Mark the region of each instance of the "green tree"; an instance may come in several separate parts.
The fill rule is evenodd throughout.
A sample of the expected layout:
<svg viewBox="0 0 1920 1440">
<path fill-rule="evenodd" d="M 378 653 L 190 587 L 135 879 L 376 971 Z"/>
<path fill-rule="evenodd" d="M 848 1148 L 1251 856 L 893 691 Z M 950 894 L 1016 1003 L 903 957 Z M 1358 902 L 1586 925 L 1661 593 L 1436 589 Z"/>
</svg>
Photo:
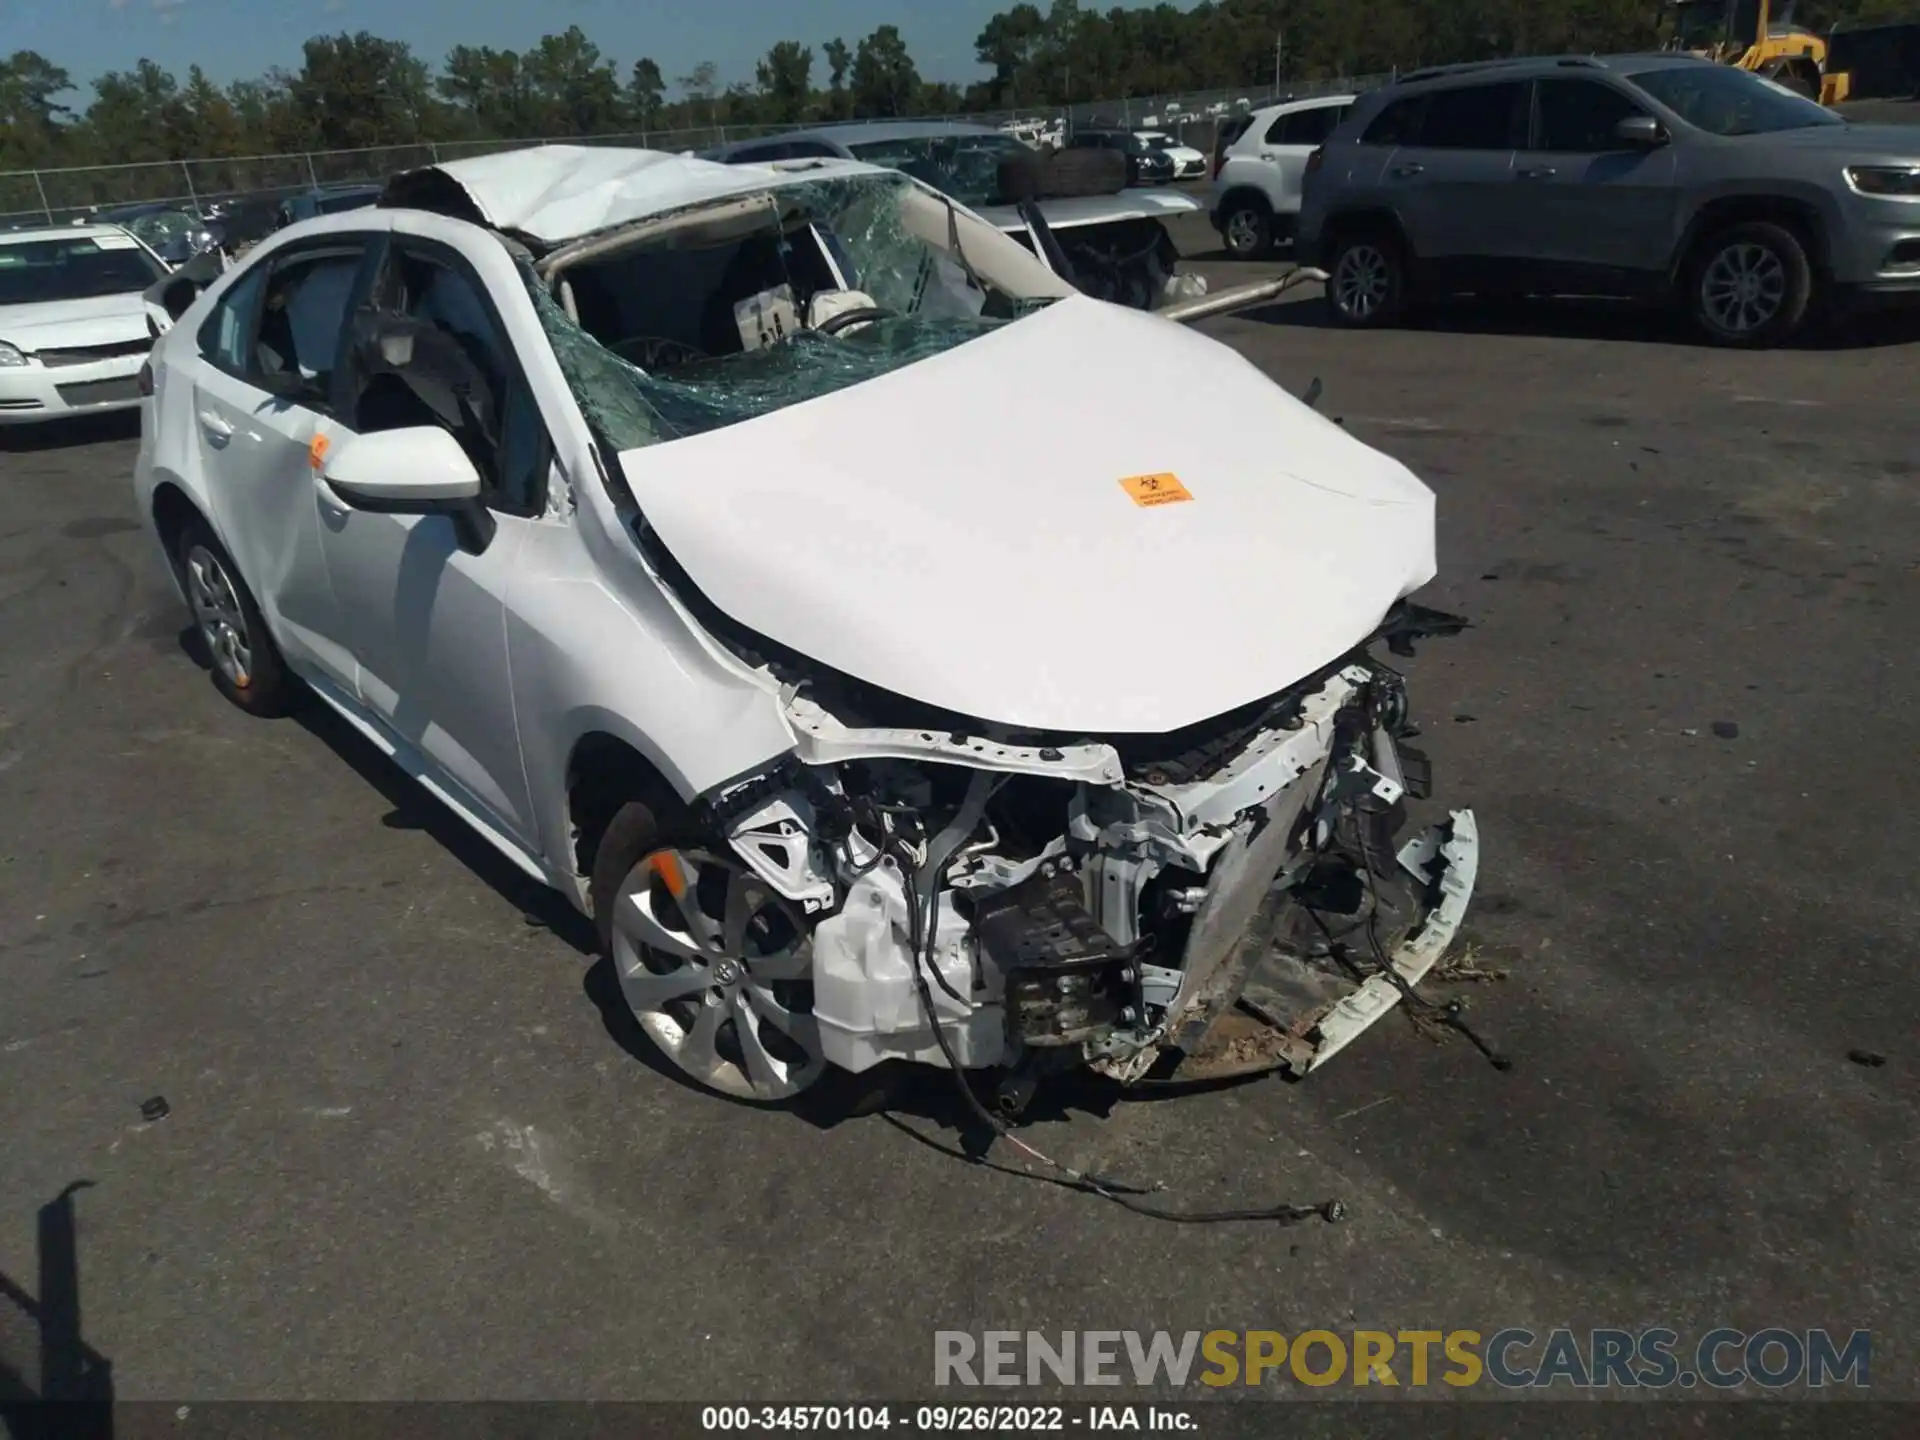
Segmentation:
<svg viewBox="0 0 1920 1440">
<path fill-rule="evenodd" d="M 699 62 L 687 75 L 676 78 L 676 83 L 687 99 L 690 111 L 704 110 L 706 124 L 717 124 L 716 91 L 718 84 L 718 66 L 710 60 Z"/>
<path fill-rule="evenodd" d="M 291 99 L 319 146 L 332 149 L 348 149 L 419 142 L 426 134 L 431 113 L 429 71 L 404 42 L 387 40 L 363 30 L 353 35 L 315 36 L 304 43 L 302 68 L 293 78 Z"/>
<path fill-rule="evenodd" d="M 45 164 L 57 158 L 62 138 L 61 125 L 73 115 L 70 107 L 56 98 L 74 89 L 70 73 L 33 50 L 18 50 L 0 62 L 0 158 L 7 168 L 24 168 Z"/>
<path fill-rule="evenodd" d="M 826 99 L 827 116 L 836 120 L 845 119 L 850 112 L 850 103 L 846 87 L 846 83 L 852 60 L 851 50 L 843 39 L 836 37 L 823 44 L 822 50 L 829 67 L 829 87 Z"/>
<path fill-rule="evenodd" d="M 897 27 L 884 24 L 859 42 L 851 71 L 851 94 L 854 115 L 863 118 L 894 118 L 910 113 L 920 88 L 920 78 Z"/>
<path fill-rule="evenodd" d="M 520 56 L 516 52 L 461 45 L 448 54 L 443 74 L 436 82 L 436 89 L 445 100 L 468 118 L 475 133 L 492 137 L 525 137 L 537 134 L 539 122 L 532 86 Z"/>
<path fill-rule="evenodd" d="M 765 101 L 766 117 L 774 123 L 792 123 L 803 119 L 810 106 L 813 51 L 796 41 L 784 40 L 776 43 L 756 66 L 756 81 Z"/>
<path fill-rule="evenodd" d="M 642 57 L 633 63 L 626 89 L 627 104 L 634 118 L 644 131 L 656 122 L 664 99 L 665 83 L 658 63 L 650 57 Z"/>
<path fill-rule="evenodd" d="M 991 90 L 996 103 L 1019 104 L 1018 80 L 1029 64 L 1045 30 L 1045 21 L 1037 8 L 1029 3 L 1021 3 L 991 17 L 975 41 L 976 55 L 981 64 L 992 68 Z"/>
<path fill-rule="evenodd" d="M 536 108 L 538 134 L 597 134 L 615 130 L 621 120 L 621 85 L 613 65 L 576 24 L 559 35 L 545 35 L 536 47 L 522 58 L 521 67 Z"/>
<path fill-rule="evenodd" d="M 110 71 L 93 81 L 94 97 L 83 120 L 88 146 L 96 155 L 119 162 L 140 162 L 182 158 L 174 149 L 180 130 L 179 84 L 173 75 L 151 59 L 141 58 L 132 71 Z"/>
</svg>

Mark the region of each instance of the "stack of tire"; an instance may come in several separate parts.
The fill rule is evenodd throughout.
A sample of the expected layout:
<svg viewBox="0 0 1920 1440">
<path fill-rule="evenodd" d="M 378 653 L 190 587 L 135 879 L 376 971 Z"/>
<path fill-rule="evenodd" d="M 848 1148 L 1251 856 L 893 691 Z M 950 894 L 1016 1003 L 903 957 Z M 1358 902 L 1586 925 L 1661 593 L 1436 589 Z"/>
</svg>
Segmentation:
<svg viewBox="0 0 1920 1440">
<path fill-rule="evenodd" d="M 1127 186 L 1127 158 L 1120 151 L 1089 147 L 1071 147 L 1066 149 L 1009 156 L 1000 163 L 998 174 L 999 200 L 1005 204 L 1121 193 Z"/>
</svg>

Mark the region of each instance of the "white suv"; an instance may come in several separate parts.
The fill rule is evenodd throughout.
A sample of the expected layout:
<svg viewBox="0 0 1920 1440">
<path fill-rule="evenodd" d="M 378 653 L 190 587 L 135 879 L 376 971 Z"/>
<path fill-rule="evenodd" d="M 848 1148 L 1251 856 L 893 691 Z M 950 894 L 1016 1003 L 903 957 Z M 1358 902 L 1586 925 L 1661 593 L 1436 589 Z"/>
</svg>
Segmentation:
<svg viewBox="0 0 1920 1440">
<path fill-rule="evenodd" d="M 396 176 L 382 204 L 282 230 L 175 312 L 150 361 L 135 498 L 191 611 L 220 691 L 256 715 L 310 696 L 331 707 L 517 866 L 589 911 L 638 1023 L 689 1079 L 748 1101 L 785 1101 L 827 1075 L 900 1060 L 1021 1074 L 1086 1063 L 1128 1082 L 1208 1034 L 1288 913 L 1296 1016 L 1257 1055 L 1304 1072 L 1340 1049 L 1426 973 L 1459 926 L 1478 852 L 1466 811 L 1411 844 L 1396 837 L 1427 768 L 1410 749 L 1401 677 L 1368 651 L 1455 626 L 1401 599 L 1434 575 L 1434 497 L 1409 471 L 1295 400 L 1223 345 L 1173 322 L 1080 296 L 1020 244 L 910 176 L 842 159 L 730 166 L 641 151 L 550 146 Z M 1179 374 L 1182 400 L 1115 427 L 1111 398 L 1140 374 Z M 1354 941 L 1335 964 L 1318 926 Z"/>
<path fill-rule="evenodd" d="M 1355 101 L 1351 94 L 1286 102 L 1254 112 L 1245 128 L 1217 155 L 1212 220 L 1231 257 L 1249 259 L 1266 256 L 1278 242 L 1290 240 L 1301 204 L 1302 180 L 1307 156 L 1326 139 Z"/>
</svg>

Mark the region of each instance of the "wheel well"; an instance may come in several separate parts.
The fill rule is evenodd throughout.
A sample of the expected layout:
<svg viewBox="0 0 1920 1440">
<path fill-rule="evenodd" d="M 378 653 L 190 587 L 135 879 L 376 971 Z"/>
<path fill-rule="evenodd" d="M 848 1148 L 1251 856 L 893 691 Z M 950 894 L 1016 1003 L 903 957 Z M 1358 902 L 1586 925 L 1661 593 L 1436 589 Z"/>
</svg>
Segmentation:
<svg viewBox="0 0 1920 1440">
<path fill-rule="evenodd" d="M 1816 273 L 1823 273 L 1827 267 L 1825 233 L 1818 213 L 1811 204 L 1786 197 L 1757 195 L 1728 197 L 1707 203 L 1694 218 L 1675 256 L 1669 277 L 1677 283 L 1703 241 L 1731 225 L 1756 221 L 1777 224 L 1790 230 L 1800 240 Z"/>
<path fill-rule="evenodd" d="M 1238 187 L 1227 192 L 1221 199 L 1218 206 L 1219 213 L 1224 217 L 1243 204 L 1248 204 L 1256 208 L 1271 213 L 1273 207 L 1269 198 L 1259 189 L 1251 187 Z"/>
<path fill-rule="evenodd" d="M 1345 211 L 1330 218 L 1323 226 L 1323 249 L 1330 251 L 1332 246 L 1349 237 L 1365 233 L 1383 233 L 1396 244 L 1404 255 L 1411 256 L 1413 252 L 1404 230 L 1397 217 L 1390 211 L 1381 209 Z"/>
<path fill-rule="evenodd" d="M 178 542 L 188 523 L 203 519 L 197 507 L 178 486 L 171 483 L 162 483 L 154 492 L 152 503 L 153 515 L 156 531 L 163 545 L 170 564 L 177 564 Z"/>
<path fill-rule="evenodd" d="M 676 793 L 650 762 L 627 742 L 603 732 L 591 732 L 577 741 L 567 768 L 568 805 L 577 874 L 590 877 L 599 845 L 617 812 L 630 801 L 639 800 L 658 806 Z"/>
</svg>

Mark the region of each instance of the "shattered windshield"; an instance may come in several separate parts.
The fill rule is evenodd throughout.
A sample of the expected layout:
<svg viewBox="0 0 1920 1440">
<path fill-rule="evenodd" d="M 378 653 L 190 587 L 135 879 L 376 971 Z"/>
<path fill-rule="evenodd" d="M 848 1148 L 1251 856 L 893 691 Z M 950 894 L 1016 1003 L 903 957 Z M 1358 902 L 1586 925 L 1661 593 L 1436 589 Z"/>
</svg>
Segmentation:
<svg viewBox="0 0 1920 1440">
<path fill-rule="evenodd" d="M 601 260 L 585 259 L 567 266 L 552 290 L 529 265 L 523 271 L 556 357 L 588 420 L 620 451 L 707 432 L 831 393 L 939 354 L 1001 327 L 1045 301 L 1017 298 L 997 289 L 924 235 L 943 228 L 950 207 L 898 175 L 867 175 L 779 188 L 758 199 L 758 224 L 742 228 L 740 210 L 752 221 L 755 199 L 733 207 L 731 228 L 702 231 L 698 219 L 670 236 L 644 239 Z"/>
<path fill-rule="evenodd" d="M 1002 203 L 998 167 L 1007 159 L 1033 155 L 1032 148 L 1013 136 L 1002 134 L 963 134 L 935 135 L 853 144 L 848 147 L 854 157 L 867 163 L 901 170 L 971 207 Z"/>
</svg>

